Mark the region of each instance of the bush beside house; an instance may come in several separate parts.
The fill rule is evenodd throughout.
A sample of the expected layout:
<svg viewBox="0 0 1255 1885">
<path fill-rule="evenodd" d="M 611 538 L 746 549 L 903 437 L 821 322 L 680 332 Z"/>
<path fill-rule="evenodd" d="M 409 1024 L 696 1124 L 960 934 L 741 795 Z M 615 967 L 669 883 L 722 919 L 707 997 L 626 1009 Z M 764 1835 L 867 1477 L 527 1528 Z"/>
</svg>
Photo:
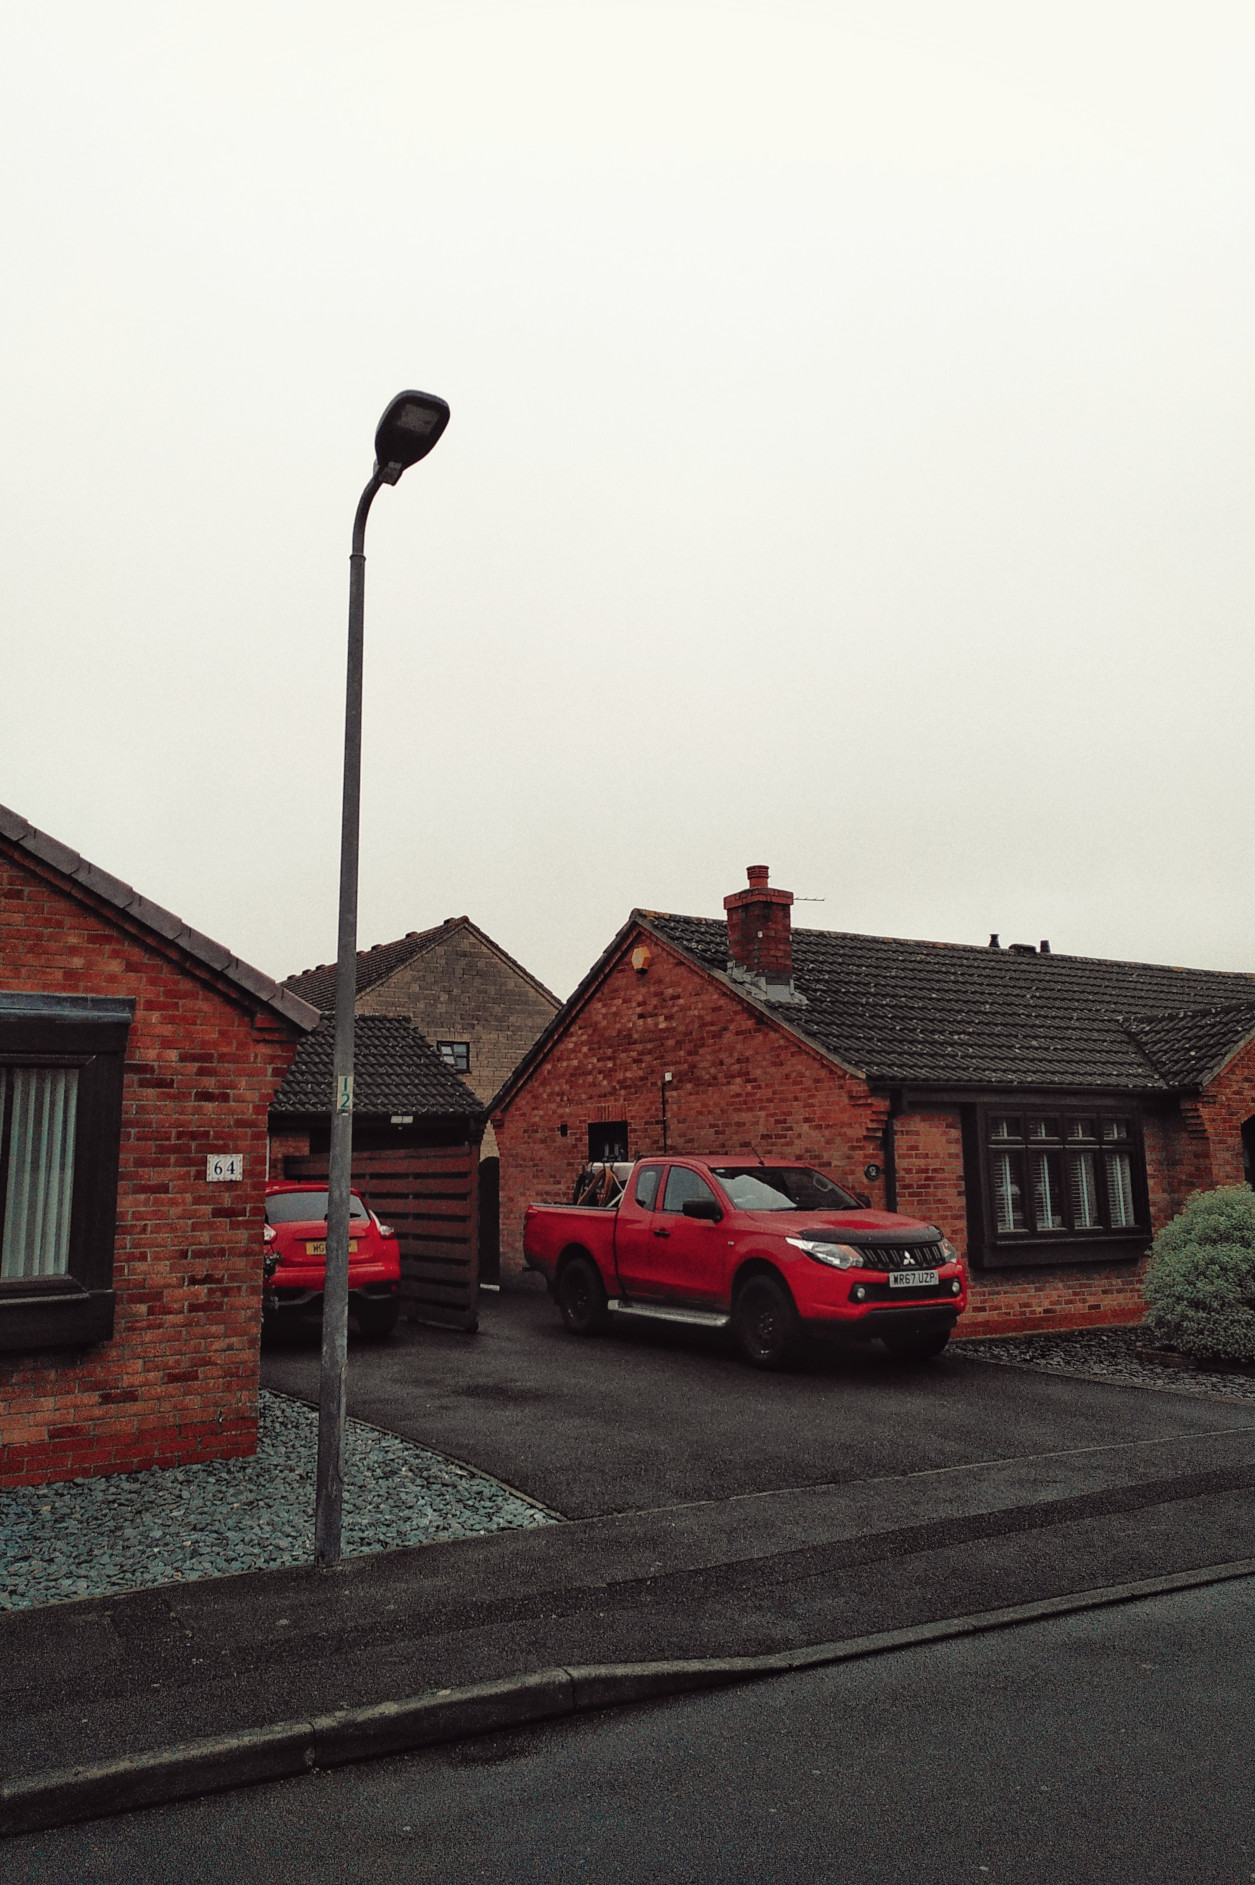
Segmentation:
<svg viewBox="0 0 1255 1885">
<path fill-rule="evenodd" d="M 1165 1345 L 1192 1357 L 1255 1361 L 1255 1191 L 1235 1185 L 1196 1195 L 1157 1236 L 1144 1282 L 1148 1326 Z"/>
</svg>

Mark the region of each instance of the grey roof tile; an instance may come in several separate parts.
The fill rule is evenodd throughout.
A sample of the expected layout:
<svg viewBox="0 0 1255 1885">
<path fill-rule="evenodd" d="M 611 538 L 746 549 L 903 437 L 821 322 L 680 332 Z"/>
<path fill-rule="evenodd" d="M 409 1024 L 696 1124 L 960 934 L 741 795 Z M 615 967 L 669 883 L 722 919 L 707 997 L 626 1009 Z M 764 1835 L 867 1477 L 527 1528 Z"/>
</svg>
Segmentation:
<svg viewBox="0 0 1255 1885">
<path fill-rule="evenodd" d="M 354 1107 L 356 1114 L 408 1114 L 414 1117 L 480 1117 L 483 1105 L 406 1018 L 367 1014 L 355 1018 Z M 274 1115 L 304 1115 L 328 1112 L 332 1093 L 334 1028 L 331 1018 L 324 1018 L 315 1031 L 303 1038 L 271 1110 Z"/>
<path fill-rule="evenodd" d="M 873 1081 L 926 1086 L 1008 1086 L 1169 1090 L 1196 1085 L 1227 1058 L 1255 1027 L 1255 976 L 1077 957 L 799 929 L 793 931 L 794 981 L 808 1005 L 776 1009 L 783 1024 Z M 716 973 L 727 972 L 727 925 L 720 920 L 641 912 L 644 925 Z"/>
</svg>

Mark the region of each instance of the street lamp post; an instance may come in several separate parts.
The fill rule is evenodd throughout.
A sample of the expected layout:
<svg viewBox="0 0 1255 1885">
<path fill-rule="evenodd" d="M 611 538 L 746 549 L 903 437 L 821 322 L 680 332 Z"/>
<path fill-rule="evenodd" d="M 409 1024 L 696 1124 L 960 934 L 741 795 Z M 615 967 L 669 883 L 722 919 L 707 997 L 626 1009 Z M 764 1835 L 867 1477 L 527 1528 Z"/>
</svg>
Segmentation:
<svg viewBox="0 0 1255 1885">
<path fill-rule="evenodd" d="M 322 1326 L 314 1561 L 321 1567 L 335 1567 L 341 1555 L 342 1466 L 347 1348 L 349 1227 L 351 1176 L 364 619 L 365 533 L 369 510 L 380 485 L 397 483 L 405 470 L 432 451 L 449 421 L 449 408 L 441 398 L 412 390 L 398 395 L 385 410 L 375 434 L 375 468 L 360 498 L 354 522 L 351 554 L 338 927 L 326 1250 Z"/>
</svg>

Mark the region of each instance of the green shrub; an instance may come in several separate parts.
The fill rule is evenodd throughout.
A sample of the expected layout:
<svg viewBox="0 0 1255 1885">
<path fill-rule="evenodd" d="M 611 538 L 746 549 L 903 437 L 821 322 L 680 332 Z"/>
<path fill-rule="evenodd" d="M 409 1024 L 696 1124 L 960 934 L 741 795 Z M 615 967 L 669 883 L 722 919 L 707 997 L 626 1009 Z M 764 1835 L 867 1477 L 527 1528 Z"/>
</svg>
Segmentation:
<svg viewBox="0 0 1255 1885">
<path fill-rule="evenodd" d="M 1243 1187 L 1227 1187 L 1193 1195 L 1179 1215 L 1157 1235 L 1144 1283 L 1148 1325 L 1161 1342 L 1191 1356 L 1255 1360 L 1255 1192 Z"/>
</svg>

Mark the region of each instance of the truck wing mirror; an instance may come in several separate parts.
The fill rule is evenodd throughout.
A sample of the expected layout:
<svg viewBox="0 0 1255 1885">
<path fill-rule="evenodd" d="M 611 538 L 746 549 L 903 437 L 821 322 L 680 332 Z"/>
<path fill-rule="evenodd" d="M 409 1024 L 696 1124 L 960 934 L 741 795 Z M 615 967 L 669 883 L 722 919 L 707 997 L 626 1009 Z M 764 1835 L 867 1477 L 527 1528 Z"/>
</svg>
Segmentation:
<svg viewBox="0 0 1255 1885">
<path fill-rule="evenodd" d="M 681 1211 L 686 1217 L 713 1222 L 721 1221 L 723 1213 L 714 1199 L 707 1198 L 685 1199 Z"/>
</svg>

